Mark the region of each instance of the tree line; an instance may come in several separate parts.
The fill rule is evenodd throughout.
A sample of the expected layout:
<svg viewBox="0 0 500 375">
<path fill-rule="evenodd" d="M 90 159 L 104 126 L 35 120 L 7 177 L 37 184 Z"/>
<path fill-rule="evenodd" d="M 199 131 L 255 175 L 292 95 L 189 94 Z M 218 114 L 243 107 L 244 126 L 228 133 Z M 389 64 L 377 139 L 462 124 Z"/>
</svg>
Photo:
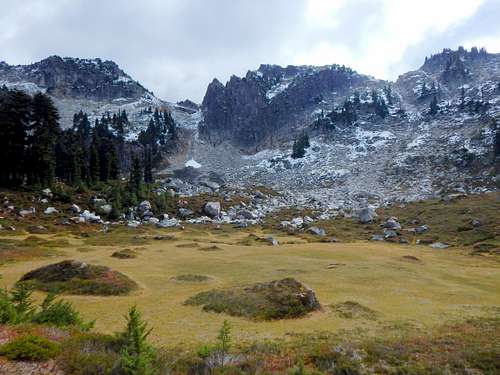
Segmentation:
<svg viewBox="0 0 500 375">
<path fill-rule="evenodd" d="M 118 179 L 130 172 L 135 173 L 135 180 L 139 175 L 141 180 L 148 183 L 153 181 L 152 170 L 157 156 L 178 139 L 176 124 L 168 112 L 155 111 L 147 128 L 139 134 L 138 142 L 125 140 L 125 132 L 130 123 L 126 112 L 122 111 L 114 115 L 107 114 L 95 120 L 93 127 L 87 115 L 81 111 L 73 116 L 73 126 L 63 130 L 60 125 L 58 112 L 51 98 L 42 92 L 31 96 L 22 91 L 0 87 L 0 186 L 14 188 L 23 185 L 52 185 L 57 179 L 74 186 L 86 185 L 90 186 Z"/>
</svg>

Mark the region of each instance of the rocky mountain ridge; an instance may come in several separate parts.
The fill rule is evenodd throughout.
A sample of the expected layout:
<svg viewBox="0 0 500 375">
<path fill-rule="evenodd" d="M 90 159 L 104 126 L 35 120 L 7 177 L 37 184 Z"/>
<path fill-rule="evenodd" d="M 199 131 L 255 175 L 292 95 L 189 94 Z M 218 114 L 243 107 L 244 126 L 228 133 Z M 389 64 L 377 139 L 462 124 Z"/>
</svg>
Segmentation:
<svg viewBox="0 0 500 375">
<path fill-rule="evenodd" d="M 10 65 L 5 62 L 0 62 L 0 86 L 4 85 L 11 88 L 17 88 L 31 93 L 44 92 L 52 97 L 59 110 L 63 127 L 71 126 L 74 113 L 81 111 L 88 113 L 91 119 L 98 118 L 107 113 L 115 113 L 126 110 L 132 123 L 128 138 L 133 139 L 137 136 L 138 132 L 146 127 L 151 116 L 149 109 L 153 108 L 168 109 L 178 121 L 189 124 L 196 122 L 197 118 L 191 121 L 190 117 L 198 111 L 195 103 L 187 101 L 174 104 L 160 99 L 125 72 L 114 61 L 103 61 L 99 58 L 91 59 L 84 59 L 69 57 L 52 56 L 29 65 Z"/>
</svg>

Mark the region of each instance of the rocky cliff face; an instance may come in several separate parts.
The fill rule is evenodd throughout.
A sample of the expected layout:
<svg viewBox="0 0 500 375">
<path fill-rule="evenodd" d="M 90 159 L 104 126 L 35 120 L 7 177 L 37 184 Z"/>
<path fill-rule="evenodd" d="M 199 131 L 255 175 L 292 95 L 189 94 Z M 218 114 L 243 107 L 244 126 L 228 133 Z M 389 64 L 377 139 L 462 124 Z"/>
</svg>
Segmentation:
<svg viewBox="0 0 500 375">
<path fill-rule="evenodd" d="M 301 131 L 315 132 L 319 123 L 332 130 L 344 126 L 347 118 L 341 114 L 350 108 L 344 108 L 345 101 L 353 102 L 354 117 L 349 119 L 349 125 L 359 125 L 368 122 L 379 125 L 396 121 L 415 121 L 426 116 L 429 111 L 430 102 L 436 97 L 441 114 L 453 114 L 456 108 L 466 102 L 477 107 L 476 113 L 486 114 L 488 110 L 495 112 L 500 89 L 498 85 L 500 55 L 490 54 L 483 50 L 473 49 L 469 51 L 461 48 L 456 51 L 446 49 L 441 53 L 431 56 L 419 70 L 404 74 L 395 82 L 379 80 L 357 73 L 348 68 L 333 65 L 323 67 L 262 65 L 257 71 L 249 71 L 244 78 L 233 77 L 224 85 L 215 79 L 208 87 L 202 106 L 204 119 L 200 127 L 200 136 L 214 144 L 228 140 L 232 145 L 249 152 L 277 146 L 294 138 Z M 387 116 L 379 111 L 378 105 L 382 100 L 387 109 Z"/>
<path fill-rule="evenodd" d="M 300 66 L 289 66 L 284 68 L 276 65 L 261 65 L 257 71 L 249 71 L 244 78 L 232 76 L 225 86 L 216 79 L 208 86 L 202 105 L 204 120 L 200 127 L 200 134 L 206 139 L 214 143 L 226 140 L 243 149 L 250 151 L 279 145 L 279 141 L 286 139 L 312 120 L 311 114 L 320 104 L 330 103 L 346 95 L 372 79 L 357 73 L 348 68 L 335 65 L 322 67 Z"/>
</svg>

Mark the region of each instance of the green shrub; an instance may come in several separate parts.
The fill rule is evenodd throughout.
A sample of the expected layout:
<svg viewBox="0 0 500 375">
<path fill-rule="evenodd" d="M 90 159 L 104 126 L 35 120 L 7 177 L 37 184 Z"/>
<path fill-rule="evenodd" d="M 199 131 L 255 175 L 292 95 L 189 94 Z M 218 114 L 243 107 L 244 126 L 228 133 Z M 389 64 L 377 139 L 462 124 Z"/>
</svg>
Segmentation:
<svg viewBox="0 0 500 375">
<path fill-rule="evenodd" d="M 1 354 L 11 360 L 24 360 L 41 361 L 53 358 L 60 352 L 60 345 L 57 343 L 42 337 L 31 335 L 25 335 L 27 336 L 22 336 L 4 345 L 0 349 L 0 354 Z"/>
<path fill-rule="evenodd" d="M 33 315 L 32 322 L 40 324 L 52 325 L 62 327 L 75 326 L 86 332 L 94 326 L 94 322 L 84 322 L 80 317 L 79 312 L 74 309 L 71 303 L 63 300 L 61 300 L 54 302 L 56 296 L 53 294 L 49 294 L 42 303 L 40 311 Z"/>
<path fill-rule="evenodd" d="M 12 290 L 0 290 L 0 324 L 18 324 L 28 322 L 32 319 L 34 311 L 33 303 L 31 298 L 32 292 L 27 286 L 21 285 L 16 285 Z"/>
</svg>

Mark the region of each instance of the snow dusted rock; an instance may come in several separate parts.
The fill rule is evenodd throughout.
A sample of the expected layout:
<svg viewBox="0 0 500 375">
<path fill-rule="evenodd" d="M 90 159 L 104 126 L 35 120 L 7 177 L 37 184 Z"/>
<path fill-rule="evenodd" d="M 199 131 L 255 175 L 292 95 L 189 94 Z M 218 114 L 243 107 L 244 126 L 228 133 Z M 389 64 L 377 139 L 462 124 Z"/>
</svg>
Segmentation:
<svg viewBox="0 0 500 375">
<path fill-rule="evenodd" d="M 101 220 L 100 216 L 99 216 L 94 213 L 89 212 L 88 210 L 84 210 L 80 215 L 84 220 L 86 222 L 94 223 L 98 223 L 102 221 Z"/>
<path fill-rule="evenodd" d="M 221 213 L 221 206 L 220 202 L 207 202 L 204 207 L 204 212 L 209 216 L 213 218 L 219 217 Z"/>
<path fill-rule="evenodd" d="M 314 221 L 311 217 L 307 216 L 305 216 L 304 219 L 304 223 L 306 224 L 310 224 L 314 222 Z"/>
<path fill-rule="evenodd" d="M 79 214 L 81 212 L 81 208 L 77 205 L 76 204 L 72 204 L 69 210 L 74 213 L 77 214 Z"/>
<path fill-rule="evenodd" d="M 148 224 L 157 224 L 161 221 L 158 218 L 154 217 L 149 217 L 147 221 Z"/>
<path fill-rule="evenodd" d="M 148 210 L 144 212 L 143 211 L 142 216 L 145 220 L 146 219 L 150 217 L 153 217 L 154 215 L 154 213 L 150 210 Z"/>
<path fill-rule="evenodd" d="M 372 241 L 384 241 L 384 236 L 379 234 L 374 234 L 371 238 Z"/>
<path fill-rule="evenodd" d="M 291 224 L 291 222 L 289 221 L 281 221 L 280 224 L 281 228 L 286 228 L 290 226 Z"/>
<path fill-rule="evenodd" d="M 429 230 L 428 226 L 427 225 L 424 225 L 417 227 L 415 230 L 416 233 L 419 234 L 423 233 Z"/>
<path fill-rule="evenodd" d="M 387 239 L 396 237 L 399 235 L 393 230 L 385 229 L 384 232 L 384 238 Z"/>
<path fill-rule="evenodd" d="M 308 232 L 314 235 L 319 236 L 324 236 L 326 235 L 326 231 L 322 228 L 319 228 L 315 226 L 308 228 L 307 232 Z"/>
<path fill-rule="evenodd" d="M 279 245 L 279 241 L 275 239 L 271 236 L 268 236 L 266 239 L 266 241 L 270 243 L 273 246 L 277 246 Z"/>
<path fill-rule="evenodd" d="M 106 215 L 110 214 L 112 210 L 112 205 L 110 204 L 104 204 L 100 206 L 99 207 L 99 212 Z"/>
<path fill-rule="evenodd" d="M 157 224 L 158 227 L 165 228 L 174 227 L 179 226 L 179 220 L 175 219 L 177 218 L 171 218 L 173 219 L 163 220 L 158 223 Z"/>
<path fill-rule="evenodd" d="M 139 204 L 138 209 L 141 213 L 144 213 L 151 210 L 152 207 L 150 202 L 146 200 L 144 200 Z"/>
<path fill-rule="evenodd" d="M 46 198 L 42 198 L 41 200 L 40 198 L 40 203 L 44 204 L 48 204 L 49 202 L 50 201 Z"/>
<path fill-rule="evenodd" d="M 189 209 L 185 208 L 179 208 L 178 211 L 178 216 L 184 219 L 189 217 L 189 216 L 193 215 L 193 211 Z"/>
<path fill-rule="evenodd" d="M 358 218 L 359 222 L 364 224 L 372 222 L 377 215 L 375 211 L 372 207 L 367 207 L 360 210 L 356 213 Z"/>
<path fill-rule="evenodd" d="M 200 184 L 209 188 L 213 190 L 214 191 L 218 190 L 220 187 L 221 186 L 217 183 L 213 181 L 205 180 L 201 181 L 200 180 Z"/>
<path fill-rule="evenodd" d="M 42 191 L 42 195 L 47 198 L 51 198 L 53 195 L 51 191 L 51 189 L 47 188 L 43 190 Z"/>
<path fill-rule="evenodd" d="M 127 222 L 127 226 L 131 228 L 136 228 L 140 226 L 142 224 L 138 221 L 134 220 L 130 220 Z"/>
<path fill-rule="evenodd" d="M 296 217 L 291 220 L 291 224 L 294 226 L 299 227 L 303 225 L 304 223 L 304 219 L 301 217 Z"/>
<path fill-rule="evenodd" d="M 242 210 L 238 211 L 238 216 L 243 218 L 245 219 L 254 220 L 252 219 L 257 219 L 258 217 L 255 213 L 247 209 Z"/>
<path fill-rule="evenodd" d="M 53 214 L 58 213 L 58 210 L 53 207 L 48 207 L 44 210 L 44 214 L 49 215 Z"/>
<path fill-rule="evenodd" d="M 473 219 L 471 223 L 471 225 L 475 228 L 480 227 L 482 225 L 481 221 L 480 221 L 477 219 Z"/>
<path fill-rule="evenodd" d="M 169 219 L 169 215 L 165 213 L 165 214 L 160 215 L 159 220 L 162 221 L 167 220 Z"/>
<path fill-rule="evenodd" d="M 23 217 L 35 214 L 36 213 L 36 209 L 33 207 L 32 207 L 28 210 L 24 210 L 24 209 L 19 211 L 19 215 Z"/>
<path fill-rule="evenodd" d="M 438 249 L 445 249 L 451 246 L 445 243 L 440 242 L 436 242 L 429 245 L 431 248 Z"/>
<path fill-rule="evenodd" d="M 398 230 L 402 229 L 400 223 L 395 219 L 397 218 L 389 218 L 386 222 L 382 224 L 382 227 L 389 229 Z"/>
</svg>

